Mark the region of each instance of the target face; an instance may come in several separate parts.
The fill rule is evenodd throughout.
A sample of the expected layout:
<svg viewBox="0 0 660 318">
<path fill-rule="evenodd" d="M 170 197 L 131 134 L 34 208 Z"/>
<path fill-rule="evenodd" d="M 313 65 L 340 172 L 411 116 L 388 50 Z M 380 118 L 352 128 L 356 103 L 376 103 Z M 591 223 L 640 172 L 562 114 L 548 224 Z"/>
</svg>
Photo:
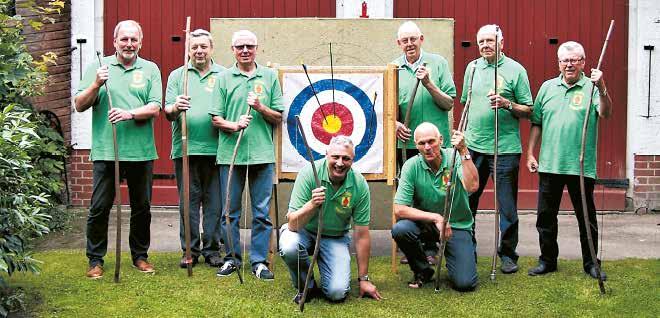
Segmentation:
<svg viewBox="0 0 660 318">
<path fill-rule="evenodd" d="M 282 172 L 296 172 L 306 164 L 307 152 L 301 134 L 296 125 L 295 116 L 299 116 L 306 136 L 315 160 L 324 157 L 327 147 L 334 136 L 342 135 L 350 137 L 355 147 L 354 169 L 364 173 L 382 173 L 382 101 L 382 78 L 382 74 L 335 74 L 334 85 L 334 103 L 333 99 L 333 81 L 328 74 L 309 74 L 313 84 L 313 89 L 304 73 L 289 73 L 284 76 L 283 85 L 285 104 L 290 105 L 284 114 L 285 118 L 283 132 Z M 374 93 L 378 94 L 374 105 Z"/>
</svg>

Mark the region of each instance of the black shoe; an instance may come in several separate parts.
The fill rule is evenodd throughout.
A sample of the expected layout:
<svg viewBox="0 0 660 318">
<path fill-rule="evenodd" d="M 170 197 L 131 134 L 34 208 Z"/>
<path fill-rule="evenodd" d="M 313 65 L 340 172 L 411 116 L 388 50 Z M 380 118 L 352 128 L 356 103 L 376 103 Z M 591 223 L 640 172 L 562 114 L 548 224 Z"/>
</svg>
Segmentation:
<svg viewBox="0 0 660 318">
<path fill-rule="evenodd" d="M 501 272 L 505 274 L 509 274 L 516 273 L 519 269 L 516 263 L 512 260 L 508 258 L 504 258 L 503 260 L 502 258 L 502 263 L 500 268 Z"/>
<path fill-rule="evenodd" d="M 252 271 L 255 276 L 260 279 L 263 280 L 269 281 L 274 280 L 274 275 L 268 268 L 264 263 L 259 263 L 254 266 Z"/>
<path fill-rule="evenodd" d="M 591 266 L 587 272 L 585 269 L 585 272 L 595 279 L 598 279 L 597 271 L 596 270 L 596 266 Z M 601 267 L 600 273 L 602 280 L 605 281 L 607 280 L 607 276 L 605 272 L 604 272 Z"/>
<path fill-rule="evenodd" d="M 222 267 L 218 270 L 217 275 L 219 277 L 224 277 L 232 275 L 238 269 L 236 265 L 235 266 L 233 261 L 229 260 L 230 261 L 225 262 Z"/>
<path fill-rule="evenodd" d="M 223 259 L 217 255 L 213 255 L 204 258 L 206 264 L 212 267 L 221 267 L 224 263 Z"/>
<path fill-rule="evenodd" d="M 434 269 L 430 268 L 427 268 L 421 272 L 417 273 L 414 274 L 414 277 L 412 281 L 408 282 L 408 287 L 412 289 L 416 289 L 421 288 L 424 284 L 432 282 L 434 279 L 434 273 L 435 273 Z"/>
<path fill-rule="evenodd" d="M 322 296 L 322 292 L 316 285 L 314 281 L 314 287 L 311 287 L 308 291 L 308 293 L 305 299 L 305 303 L 307 303 L 313 299 L 315 298 L 319 298 Z M 293 297 L 293 302 L 298 305 L 300 304 L 300 300 L 302 299 L 303 293 L 304 292 L 300 291 Z"/>
<path fill-rule="evenodd" d="M 181 258 L 179 265 L 180 268 L 187 268 L 187 263 L 185 255 Z M 192 256 L 192 265 L 193 267 L 198 264 L 198 258 L 194 256 Z"/>
<path fill-rule="evenodd" d="M 539 262 L 539 264 L 535 267 L 528 270 L 528 275 L 531 276 L 536 276 L 543 275 L 548 273 L 557 271 L 557 266 L 555 265 L 548 264 L 544 262 Z"/>
</svg>

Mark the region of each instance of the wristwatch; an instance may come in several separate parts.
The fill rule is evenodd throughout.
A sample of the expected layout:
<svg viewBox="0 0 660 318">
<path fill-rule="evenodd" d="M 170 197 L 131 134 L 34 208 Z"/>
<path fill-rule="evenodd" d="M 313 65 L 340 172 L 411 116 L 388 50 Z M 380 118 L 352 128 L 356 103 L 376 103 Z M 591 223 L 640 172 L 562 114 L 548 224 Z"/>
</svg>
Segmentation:
<svg viewBox="0 0 660 318">
<path fill-rule="evenodd" d="M 606 87 L 605 89 L 599 92 L 599 95 L 603 97 L 607 96 L 608 92 Z"/>
<path fill-rule="evenodd" d="M 463 156 L 462 157 L 461 156 L 462 160 L 466 161 L 464 160 L 470 160 L 472 159 L 470 154 L 469 152 L 467 153 Z"/>
<path fill-rule="evenodd" d="M 370 279 L 368 275 L 364 275 L 362 276 L 358 276 L 357 281 L 358 279 L 358 282 L 366 281 L 370 281 Z"/>
<path fill-rule="evenodd" d="M 132 111 L 129 111 L 129 112 L 131 116 L 131 120 L 134 120 L 135 119 L 135 115 L 134 111 L 130 110 Z"/>
<path fill-rule="evenodd" d="M 507 110 L 512 110 L 513 106 L 511 105 L 514 104 L 510 101 L 508 101 L 508 103 L 506 107 Z"/>
</svg>

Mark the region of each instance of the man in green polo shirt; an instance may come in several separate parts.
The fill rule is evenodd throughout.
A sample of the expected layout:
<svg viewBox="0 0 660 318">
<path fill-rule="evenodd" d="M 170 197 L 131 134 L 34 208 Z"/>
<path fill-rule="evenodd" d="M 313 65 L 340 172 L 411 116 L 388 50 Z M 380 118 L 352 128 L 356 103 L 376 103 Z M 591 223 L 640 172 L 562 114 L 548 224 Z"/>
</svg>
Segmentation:
<svg viewBox="0 0 660 318">
<path fill-rule="evenodd" d="M 355 224 L 354 233 L 355 245 L 357 254 L 358 282 L 360 289 L 360 297 L 367 296 L 380 300 L 381 296 L 373 283 L 369 279 L 368 270 L 370 251 L 370 191 L 365 178 L 351 168 L 354 157 L 354 146 L 349 137 L 336 135 L 331 141 L 326 151 L 326 158 L 315 161 L 315 167 L 321 183 L 320 187 L 316 186 L 312 168 L 309 164 L 299 172 L 292 191 L 287 216 L 288 223 L 282 226 L 279 245 L 282 258 L 288 266 L 293 284 L 298 291 L 294 299 L 294 303 L 299 303 L 309 268 L 309 255 L 313 253 L 318 225 L 318 208 L 324 208 L 322 237 L 320 241 L 318 263 L 321 278 L 320 289 L 312 278 L 308 299 L 322 295 L 332 301 L 340 301 L 345 299 L 350 289 L 350 254 L 349 250 L 351 221 Z"/>
<path fill-rule="evenodd" d="M 499 118 L 498 127 L 497 198 L 500 216 L 500 242 L 498 252 L 502 262 L 500 270 L 506 274 L 517 272 L 518 217 L 517 212 L 518 184 L 518 176 L 521 148 L 519 119 L 529 117 L 533 102 L 527 73 L 522 65 L 501 53 L 504 44 L 502 31 L 494 25 L 485 25 L 477 32 L 477 42 L 481 57 L 469 63 L 466 68 L 461 103 L 465 104 L 469 85 L 472 80 L 472 96 L 465 137 L 473 161 L 479 173 L 479 189 L 470 196 L 470 209 L 476 218 L 480 197 L 494 169 L 495 110 Z M 495 62 L 498 68 L 497 91 L 495 91 L 494 78 Z M 473 79 L 469 78 L 472 65 L 476 67 Z M 496 46 L 499 46 L 500 56 L 496 56 Z"/>
<path fill-rule="evenodd" d="M 186 111 L 188 149 L 189 161 L 190 198 L 189 207 L 190 211 L 189 220 L 191 236 L 192 265 L 197 264 L 199 255 L 202 254 L 206 264 L 216 267 L 223 265 L 219 254 L 221 233 L 220 221 L 221 209 L 221 199 L 218 167 L 215 163 L 218 141 L 218 129 L 212 126 L 211 118 L 208 113 L 214 103 L 217 103 L 217 87 L 220 74 L 225 68 L 213 62 L 211 57 L 213 52 L 213 39 L 207 30 L 198 29 L 190 33 L 189 64 L 175 69 L 169 76 L 167 85 L 165 113 L 168 120 L 172 121 L 172 147 L 171 158 L 174 159 L 179 195 L 180 225 L 180 236 L 181 248 L 185 252 L 183 192 L 183 175 L 181 125 L 181 112 Z M 183 95 L 183 69 L 188 73 L 188 95 Z M 203 209 L 203 236 L 200 242 L 199 217 L 200 204 Z M 184 254 L 179 265 L 185 269 L 187 264 Z"/>
<path fill-rule="evenodd" d="M 409 288 L 420 288 L 423 284 L 431 281 L 434 273 L 433 269 L 426 259 L 423 247 L 424 243 L 435 243 L 439 241 L 443 218 L 444 203 L 447 191 L 447 184 L 450 179 L 449 166 L 453 149 L 442 149 L 443 138 L 436 126 L 430 123 L 421 123 L 415 131 L 414 138 L 419 154 L 407 160 L 402 168 L 400 180 L 394 200 L 395 214 L 398 220 L 391 230 L 392 236 L 407 258 L 414 277 L 409 284 Z M 476 288 L 478 280 L 476 269 L 476 244 L 474 243 L 472 227 L 474 220 L 469 208 L 468 194 L 477 190 L 479 183 L 475 166 L 471 160 L 461 132 L 454 131 L 450 142 L 459 150 L 460 158 L 456 158 L 455 169 L 456 179 L 461 181 L 454 183 L 454 195 L 450 218 L 447 224 L 447 243 L 445 253 L 449 279 L 455 289 L 461 291 L 470 291 Z"/>
<path fill-rule="evenodd" d="M 231 206 L 225 207 L 229 212 L 232 224 L 226 225 L 226 218 L 222 217 L 223 234 L 224 242 L 229 242 L 226 237 L 227 231 L 232 230 L 233 246 L 226 245 L 225 263 L 216 274 L 221 277 L 228 276 L 241 267 L 242 260 L 239 231 L 239 221 L 241 214 L 241 201 L 246 175 L 248 179 L 252 211 L 252 227 L 250 251 L 250 263 L 254 274 L 260 279 L 271 280 L 275 277 L 267 266 L 267 256 L 272 225 L 269 215 L 269 203 L 271 199 L 275 157 L 272 135 L 273 127 L 281 122 L 283 108 L 282 93 L 276 72 L 255 62 L 257 50 L 257 36 L 246 29 L 234 33 L 232 37 L 232 50 L 237 62 L 221 75 L 219 81 L 219 102 L 209 112 L 212 116 L 213 125 L 220 129 L 216 159 L 220 172 L 221 192 L 224 196 L 227 190 L 231 197 Z M 233 152 L 239 133 L 245 129 L 237 154 L 231 184 L 226 184 Z M 249 115 L 245 114 L 250 106 Z"/>
<path fill-rule="evenodd" d="M 116 124 L 121 175 L 126 179 L 129 191 L 131 212 L 129 243 L 133 263 L 140 271 L 150 273 L 155 272 L 153 266 L 147 262 L 150 239 L 150 225 L 151 217 L 150 208 L 153 160 L 157 159 L 153 130 L 153 119 L 158 116 L 161 107 L 162 91 L 160 72 L 157 65 L 138 56 L 141 47 L 143 35 L 140 25 L 131 19 L 117 23 L 114 32 L 114 40 L 115 54 L 102 58 L 102 65 L 93 62 L 87 69 L 74 100 L 76 110 L 80 113 L 92 107 L 92 147 L 89 158 L 93 163 L 93 190 L 87 222 L 86 235 L 87 239 L 86 252 L 89 262 L 87 277 L 94 279 L 103 277 L 103 258 L 107 251 L 107 233 L 109 212 L 112 207 L 115 195 L 114 180 L 114 154 L 112 130 L 112 124 Z M 108 94 L 103 84 L 107 82 L 114 108 L 109 109 Z"/>
<path fill-rule="evenodd" d="M 456 95 L 456 90 L 447 60 L 442 56 L 421 50 L 424 40 L 424 36 L 418 26 L 413 21 L 407 21 L 400 26 L 397 33 L 397 45 L 401 48 L 403 55 L 392 62 L 401 68 L 398 74 L 399 78 L 398 119 L 396 123 L 397 149 L 406 148 L 407 159 L 418 153 L 410 133 L 422 122 L 430 122 L 437 126 L 446 142 L 441 146 L 449 147 L 450 131 L 448 115 L 453 106 L 453 99 Z M 408 104 L 412 94 L 412 90 L 418 80 L 421 80 L 412 106 L 409 127 L 403 123 Z M 433 245 L 425 248 L 430 262 L 434 262 L 433 255 L 437 255 L 437 247 Z M 403 165 L 399 150 L 397 153 L 397 161 L 399 166 Z M 402 263 L 407 262 L 404 257 Z"/>
<path fill-rule="evenodd" d="M 560 75 L 543 83 L 538 93 L 531 119 L 532 123 L 529 145 L 527 149 L 527 167 L 531 173 L 539 172 L 538 209 L 536 226 L 538 231 L 541 254 L 538 265 L 527 272 L 530 276 L 542 275 L 557 270 L 558 245 L 557 240 L 558 229 L 557 216 L 564 187 L 567 186 L 579 226 L 580 239 L 584 271 L 594 278 L 598 278 L 595 263 L 601 261 L 592 259 L 584 221 L 579 182 L 580 168 L 579 158 L 582 140 L 582 131 L 590 96 L 592 102 L 587 133 L 585 155 L 585 187 L 587 199 L 587 210 L 592 238 L 598 238 L 598 227 L 593 195 L 596 172 L 597 131 L 599 118 L 608 118 L 612 112 L 612 102 L 608 94 L 602 72 L 596 69 L 591 69 L 590 78 L 584 74 L 585 58 L 584 48 L 579 43 L 570 41 L 560 45 L 557 52 Z M 538 142 L 541 137 L 539 162 L 535 159 L 534 152 Z M 597 250 L 597 239 L 593 239 L 594 249 Z M 605 273 L 601 271 L 601 278 L 606 279 Z M 588 95 L 593 91 L 593 96 Z"/>
<path fill-rule="evenodd" d="M 414 138 L 419 154 L 407 160 L 402 169 L 398 187 L 394 199 L 394 212 L 399 221 L 392 227 L 392 237 L 408 259 L 408 264 L 414 275 L 408 287 L 417 288 L 432 280 L 434 270 L 426 260 L 423 248 L 424 243 L 436 244 L 440 239 L 440 233 L 443 221 L 442 216 L 447 189 L 447 184 L 450 178 L 449 169 L 453 148 L 442 149 L 442 135 L 436 126 L 430 123 L 421 123 L 415 130 Z M 477 171 L 472 162 L 461 132 L 454 131 L 450 143 L 457 147 L 460 155 L 456 160 L 454 171 L 456 178 L 453 201 L 450 218 L 447 224 L 447 245 L 445 251 L 449 279 L 455 289 L 461 291 L 471 291 L 477 287 L 477 251 L 473 238 L 472 225 L 474 221 L 468 202 L 468 194 L 477 190 L 478 184 Z"/>
</svg>

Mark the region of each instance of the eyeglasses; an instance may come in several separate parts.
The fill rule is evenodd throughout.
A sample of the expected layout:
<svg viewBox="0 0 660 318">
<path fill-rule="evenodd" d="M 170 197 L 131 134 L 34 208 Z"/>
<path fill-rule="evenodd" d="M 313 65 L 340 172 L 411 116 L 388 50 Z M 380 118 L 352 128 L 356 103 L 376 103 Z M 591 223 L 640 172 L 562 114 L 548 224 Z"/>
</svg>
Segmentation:
<svg viewBox="0 0 660 318">
<path fill-rule="evenodd" d="M 568 65 L 569 63 L 574 65 L 577 64 L 581 63 L 584 59 L 582 58 L 575 58 L 571 59 L 565 59 L 559 60 L 559 63 L 563 65 Z"/>
<path fill-rule="evenodd" d="M 245 44 L 247 45 L 234 45 L 233 47 L 238 50 L 242 50 L 246 49 L 248 50 L 252 50 L 256 48 L 256 45 L 249 45 Z"/>
</svg>

